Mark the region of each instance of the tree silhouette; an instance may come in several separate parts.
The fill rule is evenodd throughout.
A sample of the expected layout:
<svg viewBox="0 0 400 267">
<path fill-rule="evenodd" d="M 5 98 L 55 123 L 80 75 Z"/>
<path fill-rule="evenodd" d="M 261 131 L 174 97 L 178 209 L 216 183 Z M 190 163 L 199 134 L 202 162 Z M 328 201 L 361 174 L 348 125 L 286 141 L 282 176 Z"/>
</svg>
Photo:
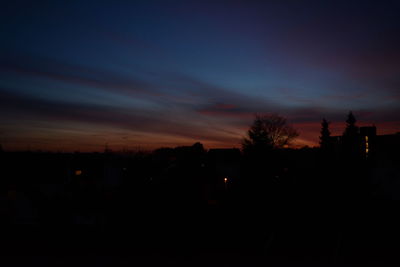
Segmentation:
<svg viewBox="0 0 400 267">
<path fill-rule="evenodd" d="M 354 165 L 355 162 L 360 159 L 361 153 L 361 149 L 359 135 L 359 130 L 357 126 L 356 125 L 356 120 L 352 112 L 350 111 L 347 117 L 346 124 L 346 128 L 343 134 L 343 151 L 345 155 L 346 160 L 350 162 Z"/>
<path fill-rule="evenodd" d="M 356 125 L 356 120 L 352 112 L 350 111 L 347 118 L 346 123 L 346 128 L 343 134 L 345 136 L 353 137 L 357 136 L 358 132 L 358 128 Z"/>
<path fill-rule="evenodd" d="M 325 151 L 329 149 L 330 147 L 331 142 L 329 126 L 330 122 L 328 122 L 324 117 L 321 123 L 321 128 L 320 145 L 321 149 Z"/>
<path fill-rule="evenodd" d="M 243 139 L 242 145 L 244 150 L 259 149 L 274 149 L 286 147 L 295 138 L 299 135 L 297 131 L 289 125 L 287 123 L 286 119 L 276 114 L 270 115 L 256 115 L 253 123 L 247 133 L 248 137 Z"/>
</svg>

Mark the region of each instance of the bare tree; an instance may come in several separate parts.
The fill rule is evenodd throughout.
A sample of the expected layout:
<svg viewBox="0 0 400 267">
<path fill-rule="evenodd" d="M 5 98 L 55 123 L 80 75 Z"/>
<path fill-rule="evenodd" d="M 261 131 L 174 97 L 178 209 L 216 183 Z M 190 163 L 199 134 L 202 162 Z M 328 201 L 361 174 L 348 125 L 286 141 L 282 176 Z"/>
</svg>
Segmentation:
<svg viewBox="0 0 400 267">
<path fill-rule="evenodd" d="M 244 138 L 242 145 L 244 150 L 254 148 L 281 148 L 285 147 L 290 144 L 291 141 L 299 135 L 297 131 L 292 127 L 288 125 L 286 119 L 276 114 L 272 114 L 270 115 L 256 115 L 253 123 L 247 133 L 248 137 Z"/>
</svg>

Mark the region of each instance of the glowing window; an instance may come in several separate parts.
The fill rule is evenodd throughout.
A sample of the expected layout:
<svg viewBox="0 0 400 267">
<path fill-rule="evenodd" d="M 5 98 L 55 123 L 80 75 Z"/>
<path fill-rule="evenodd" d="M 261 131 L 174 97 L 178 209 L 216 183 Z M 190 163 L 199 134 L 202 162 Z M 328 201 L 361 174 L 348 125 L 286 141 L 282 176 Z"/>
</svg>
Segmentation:
<svg viewBox="0 0 400 267">
<path fill-rule="evenodd" d="M 78 176 L 82 174 L 82 170 L 76 170 L 75 173 L 76 176 Z"/>
</svg>

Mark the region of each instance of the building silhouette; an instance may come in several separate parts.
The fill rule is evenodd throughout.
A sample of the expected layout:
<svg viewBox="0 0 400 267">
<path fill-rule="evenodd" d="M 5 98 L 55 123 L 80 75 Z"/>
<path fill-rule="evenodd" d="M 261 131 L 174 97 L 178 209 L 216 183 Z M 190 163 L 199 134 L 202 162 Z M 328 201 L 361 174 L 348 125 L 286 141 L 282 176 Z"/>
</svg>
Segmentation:
<svg viewBox="0 0 400 267">
<path fill-rule="evenodd" d="M 359 127 L 359 129 L 356 136 L 349 141 L 346 136 L 331 136 L 331 141 L 333 148 L 333 153 L 341 155 L 351 153 L 352 156 L 356 156 L 365 159 L 374 159 L 378 160 L 391 159 L 395 159 L 399 157 L 400 145 L 400 132 L 393 134 L 378 135 L 376 126 L 365 126 L 363 127 Z"/>
</svg>

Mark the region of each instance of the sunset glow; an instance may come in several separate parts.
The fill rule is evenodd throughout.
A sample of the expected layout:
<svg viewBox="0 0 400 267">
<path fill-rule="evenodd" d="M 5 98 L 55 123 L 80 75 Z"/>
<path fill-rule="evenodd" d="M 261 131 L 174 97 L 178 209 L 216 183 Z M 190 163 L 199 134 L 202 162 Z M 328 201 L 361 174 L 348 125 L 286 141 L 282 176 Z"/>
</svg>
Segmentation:
<svg viewBox="0 0 400 267">
<path fill-rule="evenodd" d="M 149 150 L 159 147 L 185 145 L 201 142 L 207 148 L 239 147 L 255 113 L 277 113 L 285 117 L 300 133 L 293 146 L 317 146 L 322 117 L 330 121 L 333 135 L 342 135 L 347 112 L 352 109 L 360 126 L 376 124 L 379 134 L 400 132 L 400 68 L 399 7 L 394 1 L 378 7 L 370 3 L 346 1 L 333 2 L 317 1 L 306 9 L 301 2 L 293 1 L 291 6 L 254 1 L 249 3 L 210 1 L 146 1 L 95 3 L 77 1 L 22 4 L 18 1 L 4 7 L 0 58 L 0 143 L 5 150 L 103 151 L 106 144 L 112 150 Z"/>
</svg>

